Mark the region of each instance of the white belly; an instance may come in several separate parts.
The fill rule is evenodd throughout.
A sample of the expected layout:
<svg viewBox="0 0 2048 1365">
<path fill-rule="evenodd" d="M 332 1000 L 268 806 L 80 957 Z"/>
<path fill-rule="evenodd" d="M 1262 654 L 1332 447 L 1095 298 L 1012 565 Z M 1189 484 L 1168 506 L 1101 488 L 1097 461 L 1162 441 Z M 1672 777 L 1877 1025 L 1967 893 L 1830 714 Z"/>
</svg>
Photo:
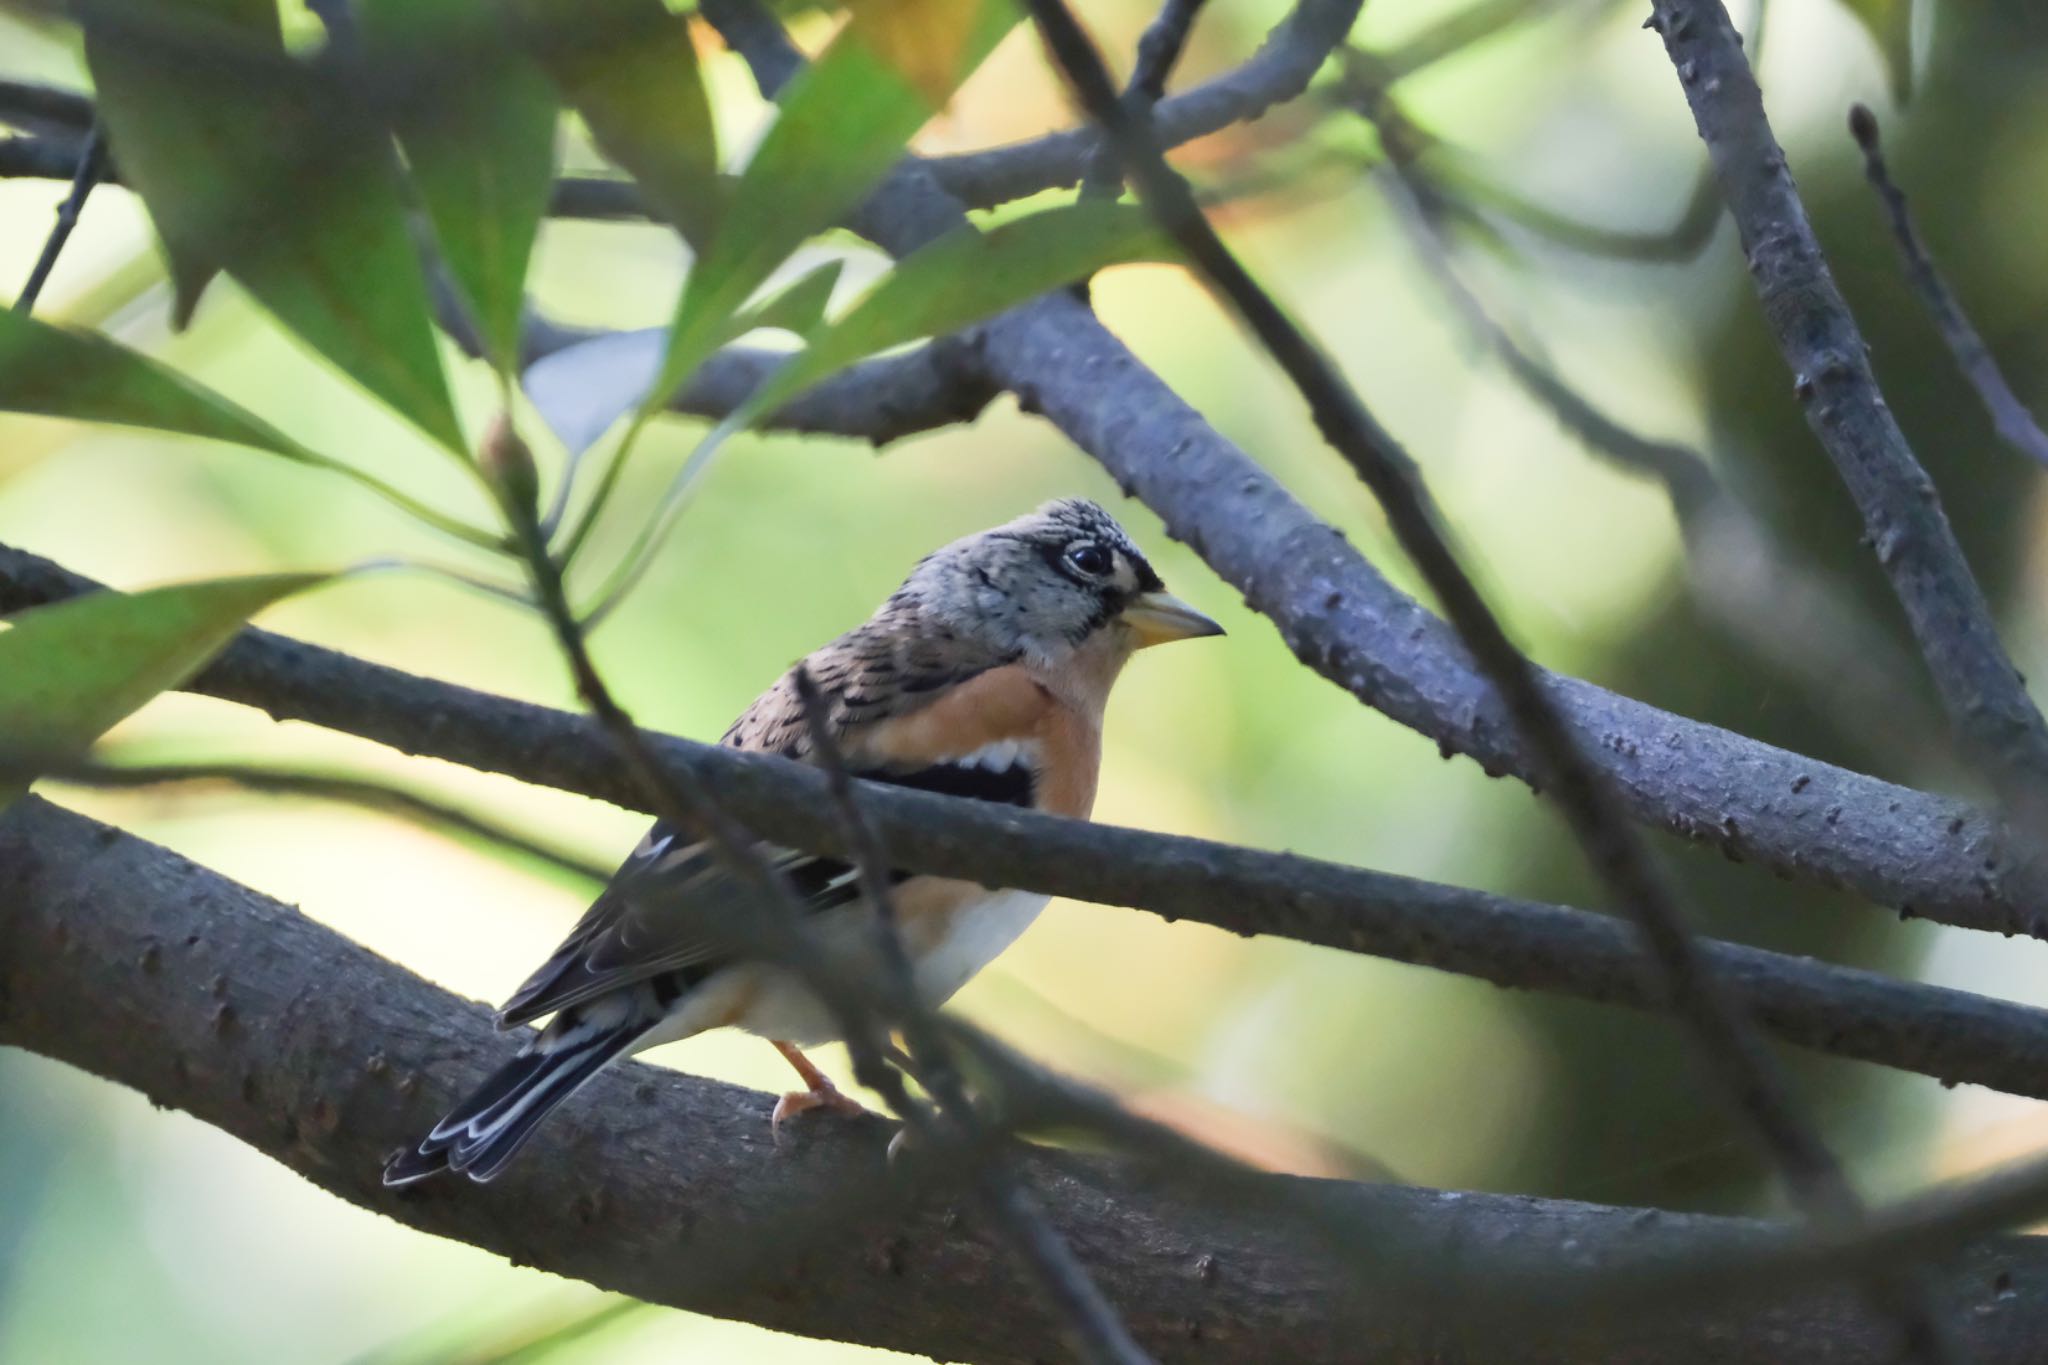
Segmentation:
<svg viewBox="0 0 2048 1365">
<path fill-rule="evenodd" d="M 768 967 L 743 966 L 721 971 L 678 1002 L 677 1011 L 639 1046 L 644 1047 L 684 1037 L 726 1022 L 763 1037 L 809 1046 L 840 1040 L 842 1033 L 829 1010 L 795 977 Z M 1039 893 L 1006 890 L 988 896 L 953 916 L 947 937 L 913 963 L 917 989 L 927 1005 L 940 1005 L 1019 937 L 1037 917 L 1049 898 Z M 872 922 L 864 912 L 819 926 L 842 947 L 853 947 L 845 938 L 872 934 Z M 742 1000 L 746 1003 L 736 1019 L 731 1009 Z"/>
<path fill-rule="evenodd" d="M 1011 945 L 1035 920 L 1050 898 L 1040 893 L 1005 889 L 990 895 L 955 915 L 948 934 L 933 951 L 914 964 L 916 981 L 921 997 L 932 1006 L 944 1003 L 978 972 Z"/>
</svg>

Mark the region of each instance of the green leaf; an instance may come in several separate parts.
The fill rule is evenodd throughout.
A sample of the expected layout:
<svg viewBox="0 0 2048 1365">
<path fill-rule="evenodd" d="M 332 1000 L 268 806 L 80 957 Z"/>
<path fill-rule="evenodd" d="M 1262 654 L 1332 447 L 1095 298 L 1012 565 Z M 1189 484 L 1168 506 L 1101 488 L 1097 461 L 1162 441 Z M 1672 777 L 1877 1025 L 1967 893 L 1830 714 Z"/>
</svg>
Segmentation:
<svg viewBox="0 0 2048 1365">
<path fill-rule="evenodd" d="M 906 257 L 838 320 L 812 332 L 805 350 L 775 372 L 725 425 L 735 428 L 747 426 L 798 393 L 866 357 L 917 338 L 955 331 L 1117 263 L 1177 260 L 1177 250 L 1141 207 L 1093 200 L 1047 210 L 1008 222 L 986 233 L 957 230 Z"/>
<path fill-rule="evenodd" d="M 1893 96 L 1901 106 L 1908 102 L 1912 92 L 1913 70 L 1912 50 L 1913 0 L 1842 0 L 1843 5 L 1862 25 L 1875 41 L 1886 67 Z"/>
<path fill-rule="evenodd" d="M 391 148 L 352 90 L 329 70 L 307 66 L 192 10 L 205 8 L 195 0 L 175 4 L 87 11 L 87 49 L 114 157 L 125 181 L 141 195 L 174 262 L 181 260 L 179 322 L 195 299 L 190 262 L 227 271 L 284 324 L 380 399 L 457 453 L 465 448 L 433 337 L 428 295 L 405 224 Z"/>
<path fill-rule="evenodd" d="M 146 24 L 113 30 L 104 17 L 85 24 L 85 49 L 101 116 L 110 127 L 161 118 L 179 125 L 165 134 L 198 141 L 223 134 L 214 125 L 232 114 L 210 103 L 166 101 L 152 96 L 162 79 L 160 63 L 148 47 L 156 31 Z M 276 0 L 172 0 L 162 5 L 158 24 L 167 24 L 196 50 L 210 44 L 223 51 L 276 58 L 284 52 Z M 188 224 L 176 210 L 161 215 L 151 209 L 173 283 L 173 327 L 183 330 L 205 287 L 222 266 L 203 224 Z M 123 157 L 122 179 L 138 192 L 161 168 L 150 162 L 130 166 Z"/>
<path fill-rule="evenodd" d="M 843 268 L 844 261 L 835 259 L 810 271 L 778 294 L 744 311 L 736 322 L 730 335 L 737 335 L 759 328 L 775 328 L 803 336 L 819 328 Z"/>
<path fill-rule="evenodd" d="M 719 219 L 723 194 L 714 121 L 686 17 L 669 11 L 659 0 L 512 0 L 526 47 L 546 68 L 567 101 L 579 111 L 602 152 L 634 177 L 652 206 L 700 249 L 710 241 Z"/>
<path fill-rule="evenodd" d="M 867 0 L 823 55 L 793 80 L 782 96 L 780 114 L 741 176 L 716 238 L 689 275 L 661 373 L 642 407 L 643 418 L 656 412 L 722 338 L 725 325 L 773 270 L 809 235 L 832 225 L 855 206 L 901 156 L 910 139 L 1017 21 L 1018 13 L 1007 0 Z M 920 20 L 931 30 L 933 41 L 922 44 L 913 38 Z"/>
<path fill-rule="evenodd" d="M 283 597 L 330 578 L 327 574 L 297 573 L 221 579 L 168 586 L 130 594 L 105 590 L 20 613 L 0 635 L 0 740 L 9 749 L 8 766 L 61 764 L 75 759 L 110 728 L 155 696 L 192 676 L 237 633 L 251 615 Z M 28 785 L 17 776 L 0 775 L 0 807 L 12 802 Z"/>
<path fill-rule="evenodd" d="M 63 329 L 11 311 L 0 313 L 0 410 L 141 427 L 246 445 L 309 463 L 322 462 L 298 443 L 240 407 L 163 366 L 100 335 Z"/>
<path fill-rule="evenodd" d="M 503 18 L 486 0 L 367 0 L 359 7 L 371 68 L 392 84 L 398 96 L 385 107 L 434 230 L 442 258 L 468 304 L 493 362 L 508 373 L 517 368 L 526 272 L 552 187 L 557 104 L 552 87 L 542 69 L 511 43 Z"/>
</svg>

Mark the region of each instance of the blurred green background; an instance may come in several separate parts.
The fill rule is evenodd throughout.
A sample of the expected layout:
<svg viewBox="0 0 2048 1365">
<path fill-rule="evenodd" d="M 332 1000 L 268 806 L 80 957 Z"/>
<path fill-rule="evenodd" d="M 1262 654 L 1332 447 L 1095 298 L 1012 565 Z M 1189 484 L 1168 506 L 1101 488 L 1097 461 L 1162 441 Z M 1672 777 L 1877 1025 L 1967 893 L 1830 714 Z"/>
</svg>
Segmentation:
<svg viewBox="0 0 2048 1365">
<path fill-rule="evenodd" d="M 1099 817 L 1579 904 L 1599 903 L 1557 820 L 1518 784 L 1490 781 L 1296 665 L 1272 631 L 1092 463 L 1005 399 L 974 425 L 890 448 L 772 438 L 735 441 L 640 592 L 597 638 L 600 665 L 643 722 L 708 739 L 789 661 L 863 617 L 925 550 L 1060 494 L 1092 494 L 1117 510 L 1175 590 L 1226 622 L 1226 642 L 1141 656 L 1112 703 Z M 1631 1014 L 1531 998 L 1419 969 L 1063 902 L 957 1002 L 1001 1035 L 1231 1149 L 1284 1169 L 1343 1174 L 1386 1168 L 1413 1182 L 1703 1208 L 1774 1208 L 1771 1192 L 1662 1023 Z M 53 1063 L 0 1052 L 0 1361 L 322 1361 L 491 1357 L 524 1332 L 604 1303 L 596 1292 L 410 1231 L 332 1199 L 212 1129 Z M 1762 664 L 1688 600 L 1675 524 L 1661 490 L 1599 465 L 1468 342 L 1368 173 L 1339 159 L 1285 193 L 1232 202 L 1222 219 L 1252 264 L 1317 332 L 1422 464 L 1485 588 L 1541 662 L 1696 717 L 1899 779 L 1953 785 L 1926 764 L 1926 737 L 1845 723 L 1838 698 Z M 1873 45 L 1834 0 L 1777 0 L 1762 75 L 1775 121 L 1897 411 L 1937 481 L 2025 672 L 2048 677 L 2037 473 L 1999 445 L 1905 287 L 1842 122 L 1852 99 L 1874 104 L 1927 235 L 2024 398 L 2047 401 L 2048 12 L 2029 2 L 1924 5 L 1915 101 L 1894 110 Z M 1497 313 L 1599 404 L 1646 431 L 1701 443 L 1734 488 L 1895 631 L 1897 617 L 1830 468 L 1803 428 L 1726 226 L 1694 263 L 1651 267 L 1584 258 L 1513 227 L 1458 262 Z M 118 585 L 449 551 L 351 487 L 246 452 L 44 421 L 0 417 L 0 536 Z M 372 816 L 249 796 L 58 795 L 273 894 L 461 993 L 502 998 L 582 908 L 584 889 L 481 848 Z M 1594 222 L 1655 229 L 1677 218 L 1702 160 L 1672 72 L 1638 5 L 1560 4 L 1402 85 L 1405 112 L 1529 195 Z M 96 194 L 39 311 L 110 329 L 307 440 L 469 512 L 474 494 L 416 435 L 286 338 L 223 278 L 185 335 L 168 335 L 161 273 L 138 205 L 114 189 Z M 1109 323 L 1207 415 L 1404 584 L 1412 583 L 1367 496 L 1316 439 L 1297 400 L 1227 318 L 1173 270 L 1132 266 L 1101 277 L 1095 296 Z M 1670 844 L 1688 898 L 1718 933 L 2031 1001 L 2041 998 L 2043 946 L 1932 930 Z M 406 668 L 561 706 L 573 698 L 538 622 L 434 580 L 379 576 L 286 603 L 263 623 Z M 2048 1136 L 2038 1105 L 1800 1056 L 1797 1070 L 1832 1139 L 1875 1193 L 1990 1164 Z M 136 754 L 245 756 L 355 766 L 450 796 L 611 859 L 637 837 L 639 817 L 178 695 L 157 701 L 116 736 Z M 664 319 L 686 261 L 672 236 L 653 227 L 555 223 L 544 235 L 535 291 L 552 315 L 587 325 L 648 325 Z M 837 1361 L 879 1355 L 666 1311 L 619 1315 L 557 1354 L 579 1360 Z M 1031 39 L 1015 34 L 920 143 L 937 152 L 1027 136 L 1071 121 Z M 1231 66 L 1285 10 L 1277 0 L 1213 0 L 1177 84 Z M 0 182 L 0 295 L 25 278 L 63 187 Z M 83 67 L 63 34 L 0 16 L 0 74 L 83 87 Z M 657 1060 L 769 1089 L 785 1085 L 782 1063 L 755 1039 L 712 1035 Z M 1358 40 L 1388 48 L 1452 12 L 1434 0 L 1370 0 Z M 645 506 L 700 430 L 678 421 L 659 428 L 632 475 Z M 742 70 L 720 51 L 712 63 L 732 146 L 763 118 Z M 1128 53 L 1151 7 L 1101 0 L 1084 10 L 1110 51 Z M 1185 154 L 1205 174 L 1234 166 L 1248 140 L 1225 136 Z M 468 365 L 458 379 L 470 417 L 489 411 L 489 376 Z M 854 241 L 824 243 L 855 262 L 843 291 L 878 264 Z M 1322 141 L 1335 152 L 1374 144 L 1340 119 Z"/>
</svg>

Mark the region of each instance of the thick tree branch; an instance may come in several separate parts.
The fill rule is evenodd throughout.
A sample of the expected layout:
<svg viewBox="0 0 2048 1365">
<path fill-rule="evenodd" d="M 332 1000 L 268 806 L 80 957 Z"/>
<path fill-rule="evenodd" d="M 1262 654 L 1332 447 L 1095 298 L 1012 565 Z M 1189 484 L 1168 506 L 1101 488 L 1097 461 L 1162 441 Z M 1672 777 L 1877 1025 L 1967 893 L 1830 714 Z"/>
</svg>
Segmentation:
<svg viewBox="0 0 2048 1365">
<path fill-rule="evenodd" d="M 1470 975 L 1501 984 L 1654 1011 L 1663 1007 L 1626 925 L 1612 918 L 1287 855 L 996 808 L 884 786 L 864 786 L 861 807 L 895 860 L 917 869 L 1145 910 L 1245 934 L 1270 934 Z M 249 629 L 191 684 L 191 689 L 419 754 L 632 806 L 645 804 L 594 722 L 584 717 L 419 677 L 272 634 Z M 2048 1099 L 2048 1011 L 1740 946 L 1719 944 L 1708 951 L 1761 1026 L 1787 1042 L 1959 1082 Z M 754 831 L 788 845 L 853 857 L 822 774 L 808 768 L 657 735 L 651 739 L 664 763 L 695 767 L 725 807 Z M 62 599 L 93 585 L 20 550 L 0 548 L 0 612 Z"/>
<path fill-rule="evenodd" d="M 79 93 L 39 83 L 0 78 L 0 122 L 29 132 L 48 135 L 69 135 L 82 142 L 95 124 L 95 111 L 91 97 Z"/>
<path fill-rule="evenodd" d="M 1403 593 L 1140 362 L 1071 294 L 1057 293 L 989 322 L 976 334 L 991 377 L 1096 459 L 1277 626 L 1298 658 L 1367 703 L 1495 773 L 1540 781 L 1539 769 L 1514 733 L 1497 696 L 1444 623 Z M 2048 935 L 2048 890 L 2037 871 L 2007 858 L 2000 824 L 1972 808 L 1893 786 L 1670 714 L 1580 681 L 1545 673 L 1544 686 L 1634 818 L 1791 876 L 1849 888 L 1900 911 L 1970 927 Z M 857 229 L 900 255 L 958 225 L 962 207 L 939 190 L 920 161 L 901 166 L 859 212 Z"/>
<path fill-rule="evenodd" d="M 1783 1190 L 1808 1221 L 1824 1233 L 1857 1230 L 1865 1215 L 1863 1201 L 1749 1018 L 1697 942 L 1675 888 L 1540 684 L 1535 668 L 1509 637 L 1440 530 L 1440 516 L 1412 459 L 1370 412 L 1334 365 L 1251 274 L 1211 225 L 1186 181 L 1170 167 L 1150 131 L 1149 110 L 1120 101 L 1099 55 L 1064 0 L 1030 0 L 1030 10 L 1052 55 L 1086 108 L 1104 129 L 1152 217 L 1181 247 L 1190 265 L 1249 329 L 1306 402 L 1324 440 L 1372 490 L 1396 538 L 1503 699 L 1519 735 L 1535 755 L 1554 799 L 1593 870 L 1634 921 L 1672 1013 L 1723 1103 L 1775 1165 Z M 1937 1365 L 1955 1359 L 1951 1330 L 1915 1276 L 1880 1267 L 1864 1282 L 1872 1305 L 1893 1315 L 1903 1356 Z"/>
<path fill-rule="evenodd" d="M 1060 292 L 992 321 L 976 333 L 990 376 L 1095 458 L 1275 624 L 1300 659 L 1365 702 L 1496 773 L 1537 781 L 1539 771 L 1513 734 L 1496 696 L 1445 625 L 1398 589 L 1134 357 L 1079 300 Z M 1635 818 L 1791 876 L 1849 888 L 1905 912 L 1971 927 L 2048 935 L 2048 888 L 2024 865 L 2008 865 L 1999 824 L 1969 807 L 1893 786 L 1664 712 L 1573 679 L 1544 674 L 1545 686 Z M 858 214 L 858 230 L 899 255 L 958 225 L 962 207 L 937 187 L 921 161 L 899 168 Z"/>
<path fill-rule="evenodd" d="M 454 1183 L 395 1194 L 379 1184 L 380 1161 L 512 1049 L 481 1008 L 458 1000 L 295 912 L 143 841 L 29 798 L 0 818 L 0 1043 L 32 1049 L 124 1084 L 225 1130 L 338 1196 L 416 1227 L 648 1300 L 812 1335 L 999 1365 L 1060 1357 L 1058 1334 L 984 1227 L 938 1190 L 919 1197 L 883 1175 L 881 1122 L 821 1123 L 779 1149 L 766 1132 L 769 1097 L 633 1062 L 603 1075 L 536 1138 L 533 1154 L 487 1190 Z M 1488 1292 L 1567 1269 L 1589 1278 L 1684 1257 L 1784 1245 L 1784 1233 L 1757 1223 L 1551 1201 L 1272 1178 L 1275 1209 L 1307 1198 L 1350 1214 L 1389 1249 L 1369 1277 L 1333 1263 L 1283 1218 L 1240 1202 L 1209 1207 L 1129 1162 L 1039 1152 L 1022 1165 L 1027 1182 L 1146 1345 L 1164 1360 L 1554 1365 L 1591 1359 L 1622 1365 L 1798 1359 L 1805 1365 L 1878 1365 L 1885 1328 L 1843 1294 L 1803 1291 L 1758 1304 L 1488 1327 Z M 1978 1365 L 2031 1362 L 2048 1327 L 2048 1247 L 2035 1238 L 2002 1238 L 1963 1252 L 1941 1283 Z"/>
<path fill-rule="evenodd" d="M 1651 23 L 1662 35 L 1738 229 L 1767 323 L 1794 378 L 1794 394 L 1861 513 L 1869 541 L 1901 604 L 1965 752 L 1994 776 L 2002 794 L 2035 827 L 2048 827 L 2048 730 L 2001 644 L 1989 608 L 1957 544 L 1931 480 L 1916 458 L 1878 388 L 1864 339 L 1828 268 L 1769 120 L 1738 34 L 1720 0 L 1655 0 Z"/>
<path fill-rule="evenodd" d="M 1938 719 L 1905 683 L 1916 666 L 1841 585 L 1776 535 L 1719 481 L 1703 454 L 1681 444 L 1642 435 L 1619 423 L 1513 338 L 1458 276 L 1439 223 L 1451 210 L 1433 184 L 1398 154 L 1382 180 L 1412 235 L 1418 257 L 1478 342 L 1496 357 L 1504 370 L 1590 452 L 1619 470 L 1663 483 L 1684 538 L 1688 579 L 1696 601 L 1727 631 L 1776 668 L 1828 699 L 1826 713 L 1847 739 L 1886 735 L 1929 770 L 1939 771 L 1948 752 Z M 1720 197 L 1709 176 L 1708 197 L 1718 212 Z"/>
</svg>

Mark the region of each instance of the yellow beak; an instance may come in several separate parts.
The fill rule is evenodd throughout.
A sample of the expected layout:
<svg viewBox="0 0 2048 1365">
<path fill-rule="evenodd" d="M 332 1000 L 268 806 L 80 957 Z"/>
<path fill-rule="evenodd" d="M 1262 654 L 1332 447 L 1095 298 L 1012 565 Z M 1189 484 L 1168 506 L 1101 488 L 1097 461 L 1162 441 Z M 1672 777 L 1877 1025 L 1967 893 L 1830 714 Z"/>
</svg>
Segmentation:
<svg viewBox="0 0 2048 1365">
<path fill-rule="evenodd" d="M 1162 590 L 1139 595 L 1121 612 L 1121 618 L 1137 635 L 1140 648 L 1185 639 L 1221 635 L 1225 633 L 1222 626 L 1179 599 Z"/>
</svg>

